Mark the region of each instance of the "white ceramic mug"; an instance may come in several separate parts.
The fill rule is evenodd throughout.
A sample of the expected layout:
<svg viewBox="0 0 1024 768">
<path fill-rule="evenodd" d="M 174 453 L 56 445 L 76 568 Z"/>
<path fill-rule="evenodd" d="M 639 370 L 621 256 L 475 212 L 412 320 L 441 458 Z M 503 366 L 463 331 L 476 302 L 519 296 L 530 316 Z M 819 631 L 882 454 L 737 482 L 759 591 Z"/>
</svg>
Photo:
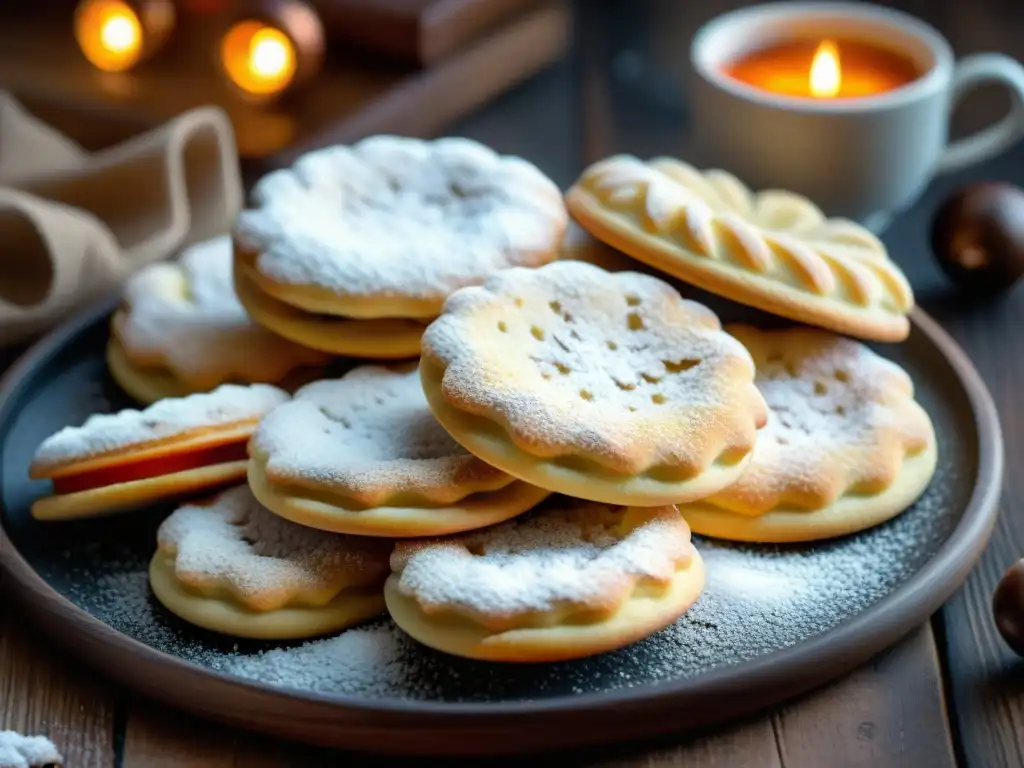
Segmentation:
<svg viewBox="0 0 1024 768">
<path fill-rule="evenodd" d="M 720 16 L 702 27 L 692 41 L 694 136 L 702 166 L 728 169 L 754 189 L 781 188 L 807 195 L 829 213 L 875 224 L 914 202 L 934 175 L 975 165 L 1009 148 L 1024 135 L 1024 66 L 1001 54 L 978 54 L 955 61 L 950 45 L 936 29 L 910 15 L 880 6 L 858 3 L 786 2 L 757 5 Z M 804 99 L 771 93 L 731 78 L 723 68 L 738 57 L 769 44 L 792 40 L 818 40 L 835 36 L 879 44 L 906 54 L 923 74 L 907 85 L 873 96 L 845 99 Z M 971 136 L 949 143 L 949 119 L 961 97 L 976 86 L 994 82 L 1004 85 L 1012 96 L 1012 109 L 1004 119 Z"/>
</svg>

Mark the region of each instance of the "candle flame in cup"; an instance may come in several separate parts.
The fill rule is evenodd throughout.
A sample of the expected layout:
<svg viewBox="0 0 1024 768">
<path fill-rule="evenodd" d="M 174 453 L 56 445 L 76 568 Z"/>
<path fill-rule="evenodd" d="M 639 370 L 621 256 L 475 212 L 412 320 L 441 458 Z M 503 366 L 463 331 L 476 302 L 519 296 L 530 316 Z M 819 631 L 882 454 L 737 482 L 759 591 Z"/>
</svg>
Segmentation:
<svg viewBox="0 0 1024 768">
<path fill-rule="evenodd" d="M 839 93 L 841 85 L 841 70 L 838 49 L 836 43 L 830 40 L 825 40 L 818 47 L 815 53 L 810 70 L 809 77 L 811 95 L 818 98 L 825 98 L 834 97 Z"/>
</svg>

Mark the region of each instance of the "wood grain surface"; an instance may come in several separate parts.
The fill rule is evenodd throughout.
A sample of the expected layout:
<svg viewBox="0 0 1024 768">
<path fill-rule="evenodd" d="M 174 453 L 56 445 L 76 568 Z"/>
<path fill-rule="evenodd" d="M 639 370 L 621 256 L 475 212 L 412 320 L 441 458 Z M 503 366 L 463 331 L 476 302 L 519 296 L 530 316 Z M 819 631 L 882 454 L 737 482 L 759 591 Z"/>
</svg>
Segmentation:
<svg viewBox="0 0 1024 768">
<path fill-rule="evenodd" d="M 1024 288 L 979 307 L 960 298 L 930 260 L 926 236 L 935 207 L 950 190 L 974 178 L 1004 178 L 1024 183 L 1024 149 L 1017 149 L 987 167 L 937 182 L 915 208 L 897 220 L 884 237 L 892 253 L 905 267 L 923 304 L 965 348 L 987 381 L 1000 410 L 1009 468 L 998 529 L 983 559 L 966 584 L 928 625 L 848 676 L 774 711 L 685 741 L 629 746 L 561 759 L 564 765 L 734 768 L 847 766 L 943 768 L 956 765 L 983 768 L 1024 765 L 1024 666 L 996 635 L 990 612 L 991 591 L 1003 570 L 1024 553 L 1024 476 L 1015 468 L 1024 458 L 1024 333 Z M 679 3 L 675 0 L 599 1 L 580 1 L 575 57 L 508 94 L 450 130 L 485 141 L 501 151 L 523 154 L 543 167 L 565 187 L 585 162 L 612 151 L 687 155 L 690 109 L 681 86 L 689 36 L 705 19 L 744 2 Z M 115 747 L 126 768 L 172 765 L 218 766 L 417 765 L 419 761 L 387 761 L 308 749 L 186 719 L 178 713 L 134 699 L 61 660 L 41 638 L 28 634 L 6 604 L 0 604 L 0 727 L 50 734 L 65 752 L 68 766 L 115 766 Z M 1024 11 L 1016 0 L 902 0 L 890 3 L 930 20 L 949 37 L 958 55 L 994 49 L 1024 57 Z M 971 96 L 954 119 L 957 133 L 976 128 L 1006 108 L 1005 96 L 993 88 Z M 495 765 L 523 764 L 519 761 L 494 761 Z"/>
<path fill-rule="evenodd" d="M 114 766 L 114 746 L 116 693 L 95 676 L 71 662 L 60 661 L 55 655 L 40 648 L 40 639 L 27 631 L 23 623 L 4 600 L 0 609 L 0 730 L 13 730 L 23 734 L 45 734 L 57 745 L 65 759 L 65 766 Z M 0 589 L 0 601 L 5 598 Z"/>
</svg>

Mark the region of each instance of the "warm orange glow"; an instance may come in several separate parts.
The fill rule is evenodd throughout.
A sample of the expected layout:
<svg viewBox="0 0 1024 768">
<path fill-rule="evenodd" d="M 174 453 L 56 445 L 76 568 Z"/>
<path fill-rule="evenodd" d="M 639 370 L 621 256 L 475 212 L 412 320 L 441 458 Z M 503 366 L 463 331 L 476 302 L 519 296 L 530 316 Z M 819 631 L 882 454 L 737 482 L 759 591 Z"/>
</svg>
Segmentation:
<svg viewBox="0 0 1024 768">
<path fill-rule="evenodd" d="M 809 75 L 809 87 L 811 95 L 817 98 L 832 98 L 839 94 L 842 83 L 842 78 L 838 47 L 832 40 L 825 40 L 818 46 L 813 59 Z"/>
<path fill-rule="evenodd" d="M 128 70 L 139 61 L 143 48 L 143 30 L 138 16 L 129 5 L 119 0 L 84 0 L 77 9 L 75 20 L 75 36 L 84 55 L 94 66 L 104 71 L 114 72 Z"/>
<path fill-rule="evenodd" d="M 243 21 L 231 27 L 223 39 L 221 47 L 221 60 L 226 74 L 237 87 L 250 94 L 260 96 L 272 95 L 286 89 L 295 76 L 297 65 L 296 49 L 291 39 L 281 30 L 257 21 Z"/>
</svg>

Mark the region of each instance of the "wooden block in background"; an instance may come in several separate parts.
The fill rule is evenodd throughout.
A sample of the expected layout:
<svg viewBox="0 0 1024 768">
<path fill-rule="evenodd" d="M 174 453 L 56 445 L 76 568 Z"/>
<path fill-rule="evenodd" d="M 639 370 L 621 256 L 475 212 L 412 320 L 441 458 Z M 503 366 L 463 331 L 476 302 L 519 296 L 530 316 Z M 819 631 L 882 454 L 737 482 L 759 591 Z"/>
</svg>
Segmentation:
<svg viewBox="0 0 1024 768">
<path fill-rule="evenodd" d="M 290 163 L 298 154 L 323 145 L 350 141 L 379 132 L 428 137 L 509 88 L 558 60 L 566 52 L 570 33 L 569 12 L 566 4 L 552 1 L 518 17 L 436 65 L 423 69 L 352 56 L 334 55 L 312 81 L 277 105 L 260 106 L 242 100 L 223 82 L 211 59 L 211 38 L 197 34 L 185 37 L 164 55 L 127 73 L 113 75 L 97 71 L 84 61 L 67 29 L 50 24 L 32 28 L 29 21 L 0 24 L 0 88 L 10 91 L 37 115 L 91 148 L 114 143 L 191 108 L 210 104 L 223 108 L 233 124 L 245 171 L 258 173 Z"/>
<path fill-rule="evenodd" d="M 466 47 L 516 14 L 538 5 L 537 0 L 310 0 L 322 19 L 330 40 L 348 42 L 370 52 L 389 56 L 422 66 L 429 66 Z"/>
</svg>

